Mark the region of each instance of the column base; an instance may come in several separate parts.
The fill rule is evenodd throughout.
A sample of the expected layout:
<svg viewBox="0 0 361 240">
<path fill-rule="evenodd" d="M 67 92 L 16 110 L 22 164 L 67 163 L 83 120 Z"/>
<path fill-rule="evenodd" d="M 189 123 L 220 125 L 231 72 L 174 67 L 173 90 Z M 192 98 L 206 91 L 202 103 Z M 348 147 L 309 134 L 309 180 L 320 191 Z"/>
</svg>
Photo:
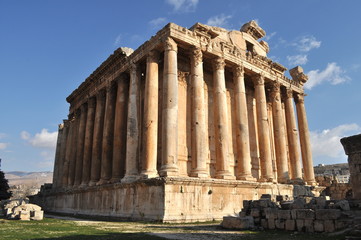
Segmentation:
<svg viewBox="0 0 361 240">
<path fill-rule="evenodd" d="M 170 164 L 162 166 L 161 170 L 159 171 L 159 175 L 162 177 L 172 177 L 177 176 L 179 175 L 178 170 L 178 166 L 177 166 L 174 164 Z"/>
<path fill-rule="evenodd" d="M 140 173 L 142 179 L 147 179 L 159 177 L 158 172 L 156 170 L 152 170 L 150 171 L 142 171 L 141 174 Z"/>
<path fill-rule="evenodd" d="M 278 183 L 285 184 L 286 184 L 290 182 L 290 179 L 288 178 L 279 178 L 277 179 Z"/>
<path fill-rule="evenodd" d="M 88 183 L 84 182 L 82 182 L 79 186 L 79 188 L 85 188 L 89 186 Z"/>
<path fill-rule="evenodd" d="M 255 182 L 256 180 L 257 179 L 250 175 L 238 175 L 237 178 L 237 180 L 250 181 L 251 181 Z"/>
<path fill-rule="evenodd" d="M 135 181 L 139 179 L 139 175 L 125 175 L 127 176 L 123 176 L 125 177 L 121 179 L 121 183 L 130 183 Z"/>
<path fill-rule="evenodd" d="M 91 180 L 88 185 L 89 186 L 95 186 L 97 183 L 97 181 L 93 180 Z"/>
<path fill-rule="evenodd" d="M 190 177 L 204 178 L 208 178 L 209 176 L 206 172 L 205 170 L 199 170 L 195 169 L 197 170 L 192 171 L 190 175 L 192 176 Z"/>
<path fill-rule="evenodd" d="M 231 180 L 235 180 L 237 178 L 228 171 L 218 171 L 216 174 L 216 178 L 219 179 Z"/>
<path fill-rule="evenodd" d="M 262 177 L 257 181 L 260 182 L 264 182 L 277 183 L 277 181 L 272 177 Z"/>
<path fill-rule="evenodd" d="M 110 179 L 109 182 L 112 183 L 116 183 L 121 181 L 121 178 L 119 177 L 114 177 Z"/>
<path fill-rule="evenodd" d="M 290 182 L 291 184 L 300 185 L 305 185 L 305 183 L 303 179 L 297 178 L 295 179 L 291 179 Z"/>
<path fill-rule="evenodd" d="M 306 185 L 313 186 L 318 186 L 318 183 L 316 181 L 312 180 L 307 180 L 305 181 Z"/>
<path fill-rule="evenodd" d="M 109 179 L 100 179 L 96 184 L 96 185 L 100 185 L 109 184 L 110 183 Z"/>
</svg>

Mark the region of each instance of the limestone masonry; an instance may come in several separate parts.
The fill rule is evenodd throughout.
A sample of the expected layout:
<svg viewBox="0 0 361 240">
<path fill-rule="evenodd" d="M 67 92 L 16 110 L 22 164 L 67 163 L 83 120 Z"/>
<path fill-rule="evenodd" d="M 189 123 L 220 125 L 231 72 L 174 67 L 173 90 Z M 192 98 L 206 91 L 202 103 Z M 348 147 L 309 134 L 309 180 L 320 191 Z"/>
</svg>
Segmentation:
<svg viewBox="0 0 361 240">
<path fill-rule="evenodd" d="M 291 79 L 284 76 L 286 68 L 266 57 L 270 47 L 265 41 L 258 40 L 265 36 L 265 31 L 258 26 L 254 20 L 242 26 L 241 31 L 231 31 L 198 23 L 189 29 L 170 23 L 135 51 L 128 48 L 119 48 L 86 79 L 67 99 L 70 104 L 69 117 L 59 127 L 53 186 L 44 196 L 44 210 L 72 214 L 104 216 L 139 220 L 143 219 L 169 222 L 184 221 L 199 221 L 219 219 L 228 214 L 239 213 L 244 199 L 258 199 L 263 194 L 295 196 L 294 184 L 306 184 L 316 188 L 305 107 L 303 84 L 308 80 L 301 67 L 296 67 L 290 70 Z"/>
</svg>

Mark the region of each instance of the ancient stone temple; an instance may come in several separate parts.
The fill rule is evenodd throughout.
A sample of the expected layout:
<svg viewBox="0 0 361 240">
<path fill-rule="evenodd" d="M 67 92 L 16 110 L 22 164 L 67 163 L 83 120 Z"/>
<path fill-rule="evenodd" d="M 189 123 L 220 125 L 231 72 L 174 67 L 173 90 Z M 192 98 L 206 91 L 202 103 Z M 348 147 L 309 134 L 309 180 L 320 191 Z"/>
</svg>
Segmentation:
<svg viewBox="0 0 361 240">
<path fill-rule="evenodd" d="M 291 80 L 284 75 L 286 68 L 266 57 L 270 47 L 265 41 L 259 41 L 266 33 L 252 20 L 237 31 L 231 31 L 198 23 L 189 29 L 170 23 L 133 52 L 130 48 L 119 48 L 86 79 L 67 99 L 70 104 L 69 117 L 59 127 L 52 191 L 46 194 L 46 210 L 65 213 L 167 221 L 196 221 L 220 219 L 225 215 L 240 211 L 243 199 L 257 199 L 264 193 L 293 195 L 295 184 L 315 185 L 308 126 L 305 110 L 303 84 L 308 80 L 301 67 L 290 70 Z"/>
</svg>

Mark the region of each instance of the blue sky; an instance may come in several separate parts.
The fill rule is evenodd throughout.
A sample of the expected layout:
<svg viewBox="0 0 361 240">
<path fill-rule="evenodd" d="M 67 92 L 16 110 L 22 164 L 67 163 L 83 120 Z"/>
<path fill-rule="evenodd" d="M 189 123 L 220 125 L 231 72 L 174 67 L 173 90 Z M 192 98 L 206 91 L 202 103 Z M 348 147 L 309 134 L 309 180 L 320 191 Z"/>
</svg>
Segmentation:
<svg viewBox="0 0 361 240">
<path fill-rule="evenodd" d="M 244 23 L 255 19 L 268 35 L 263 39 L 270 44 L 269 57 L 281 63 L 289 69 L 297 65 L 301 65 L 310 78 L 305 90 L 308 95 L 305 99 L 313 148 L 314 164 L 346 162 L 346 157 L 339 141 L 340 137 L 353 135 L 361 132 L 361 49 L 360 45 L 361 33 L 361 1 L 353 0 L 344 1 L 326 0 L 283 1 L 237 0 L 220 1 L 210 0 L 154 0 L 150 1 L 88 0 L 40 0 L 34 1 L 0 0 L 0 158 L 2 158 L 2 170 L 42 171 L 52 170 L 58 124 L 67 117 L 68 105 L 65 98 L 83 81 L 118 47 L 125 46 L 135 49 L 170 21 L 185 27 L 190 27 L 197 22 L 223 27 L 230 30 L 239 30 Z"/>
</svg>

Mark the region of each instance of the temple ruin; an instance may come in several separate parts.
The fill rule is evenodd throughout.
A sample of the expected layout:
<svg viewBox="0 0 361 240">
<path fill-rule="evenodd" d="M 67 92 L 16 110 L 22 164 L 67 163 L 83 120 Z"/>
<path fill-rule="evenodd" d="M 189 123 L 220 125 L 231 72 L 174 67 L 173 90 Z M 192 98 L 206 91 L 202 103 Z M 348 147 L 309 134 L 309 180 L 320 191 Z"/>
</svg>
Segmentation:
<svg viewBox="0 0 361 240">
<path fill-rule="evenodd" d="M 224 215 L 238 213 L 245 199 L 258 199 L 263 194 L 294 196 L 294 184 L 314 186 L 315 181 L 305 106 L 303 84 L 308 80 L 301 67 L 290 69 L 291 80 L 284 75 L 286 68 L 266 57 L 270 46 L 264 41 L 258 40 L 266 35 L 254 20 L 242 26 L 239 32 L 197 23 L 189 29 L 170 23 L 149 40 L 134 51 L 128 48 L 119 48 L 88 77 L 67 99 L 70 104 L 69 116 L 59 128 L 52 189 L 43 197 L 46 201 L 44 208 L 48 211 L 74 214 L 113 217 L 138 220 L 157 220 L 166 222 L 220 220 Z"/>
</svg>

